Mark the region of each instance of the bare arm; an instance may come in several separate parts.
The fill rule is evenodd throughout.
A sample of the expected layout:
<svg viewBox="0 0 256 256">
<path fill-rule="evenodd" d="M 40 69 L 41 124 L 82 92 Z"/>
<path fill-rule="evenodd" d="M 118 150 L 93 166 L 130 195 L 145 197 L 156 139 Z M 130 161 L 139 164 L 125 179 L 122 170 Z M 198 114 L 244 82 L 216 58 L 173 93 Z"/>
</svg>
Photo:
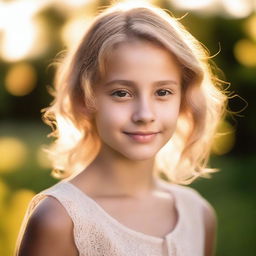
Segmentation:
<svg viewBox="0 0 256 256">
<path fill-rule="evenodd" d="M 26 227 L 19 247 L 16 254 L 18 256 L 77 256 L 78 252 L 75 245 L 73 237 L 73 225 L 72 221 L 61 204 L 54 198 L 48 197 L 43 200 L 38 206 L 30 217 Z"/>
<path fill-rule="evenodd" d="M 204 208 L 204 212 L 205 228 L 205 251 L 204 255 L 207 256 L 213 256 L 215 255 L 216 237 L 216 228 L 217 224 L 215 211 L 214 210 L 211 206 L 207 204 Z"/>
</svg>

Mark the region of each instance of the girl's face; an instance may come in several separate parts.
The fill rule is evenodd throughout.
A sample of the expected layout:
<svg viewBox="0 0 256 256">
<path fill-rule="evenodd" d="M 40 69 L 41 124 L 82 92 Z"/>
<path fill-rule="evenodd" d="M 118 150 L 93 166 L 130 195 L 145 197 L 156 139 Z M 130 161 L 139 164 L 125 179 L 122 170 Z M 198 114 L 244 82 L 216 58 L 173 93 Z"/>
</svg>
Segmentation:
<svg viewBox="0 0 256 256">
<path fill-rule="evenodd" d="M 169 140 L 175 130 L 180 108 L 181 94 L 181 70 L 177 62 L 171 54 L 163 48 L 149 42 L 139 41 L 124 43 L 118 46 L 112 53 L 108 63 L 106 76 L 97 87 L 95 94 L 96 96 L 96 105 L 95 120 L 98 133 L 101 139 L 103 152 L 109 152 L 122 157 L 132 160 L 145 160 L 152 159 L 156 154 Z"/>
</svg>

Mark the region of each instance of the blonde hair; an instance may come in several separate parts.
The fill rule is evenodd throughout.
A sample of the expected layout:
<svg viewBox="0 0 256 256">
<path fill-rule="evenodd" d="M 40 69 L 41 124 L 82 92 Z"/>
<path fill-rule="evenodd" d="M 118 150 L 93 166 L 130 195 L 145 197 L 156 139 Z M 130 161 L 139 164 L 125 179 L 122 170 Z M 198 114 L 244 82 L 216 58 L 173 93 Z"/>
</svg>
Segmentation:
<svg viewBox="0 0 256 256">
<path fill-rule="evenodd" d="M 48 151 L 53 163 L 55 174 L 61 178 L 67 177 L 82 170 L 91 163 L 98 153 L 100 148 L 100 139 L 95 128 L 91 114 L 94 108 L 93 86 L 104 76 L 107 67 L 106 63 L 113 48 L 117 45 L 132 39 L 146 40 L 161 46 L 174 55 L 182 67 L 182 95 L 181 109 L 176 131 L 171 139 L 160 151 L 156 157 L 156 174 L 163 175 L 173 183 L 187 184 L 196 178 L 215 171 L 206 167 L 217 125 L 224 115 L 226 107 L 227 96 L 223 93 L 220 87 L 221 83 L 219 79 L 213 75 L 209 60 L 209 54 L 201 44 L 173 17 L 163 10 L 148 4 L 141 4 L 137 6 L 128 6 L 120 4 L 116 4 L 108 8 L 98 15 L 88 29 L 77 48 L 67 56 L 57 70 L 55 81 L 55 98 L 50 107 L 45 110 L 44 117 L 45 121 L 53 127 L 52 135 L 57 138 Z"/>
</svg>

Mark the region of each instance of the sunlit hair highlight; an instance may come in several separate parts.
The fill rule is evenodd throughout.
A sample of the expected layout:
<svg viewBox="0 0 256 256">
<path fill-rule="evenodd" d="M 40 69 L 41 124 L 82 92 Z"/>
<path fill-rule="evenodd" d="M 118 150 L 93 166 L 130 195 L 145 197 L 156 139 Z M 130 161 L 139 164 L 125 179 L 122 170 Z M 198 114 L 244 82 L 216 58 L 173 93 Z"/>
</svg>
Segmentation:
<svg viewBox="0 0 256 256">
<path fill-rule="evenodd" d="M 207 164 L 212 144 L 218 123 L 223 118 L 226 107 L 227 96 L 222 92 L 220 80 L 212 74 L 208 53 L 202 45 L 173 17 L 161 9 L 148 4 L 139 4 L 139 6 L 116 4 L 100 13 L 85 33 L 79 45 L 65 57 L 62 63 L 58 68 L 55 80 L 55 98 L 50 107 L 45 110 L 44 118 L 47 123 L 53 126 L 54 132 L 51 134 L 57 138 L 48 151 L 53 163 L 56 175 L 62 178 L 81 171 L 93 161 L 100 149 L 100 139 L 97 134 L 93 120 L 93 113 L 95 109 L 93 90 L 95 86 L 106 74 L 108 61 L 111 56 L 111 51 L 120 44 L 130 42 L 134 40 L 145 40 L 162 47 L 175 56 L 182 69 L 182 98 L 180 114 L 176 131 L 170 141 L 161 149 L 156 158 L 156 175 L 163 175 L 173 183 L 188 184 L 198 177 L 204 176 L 215 170 L 207 168 Z"/>
</svg>

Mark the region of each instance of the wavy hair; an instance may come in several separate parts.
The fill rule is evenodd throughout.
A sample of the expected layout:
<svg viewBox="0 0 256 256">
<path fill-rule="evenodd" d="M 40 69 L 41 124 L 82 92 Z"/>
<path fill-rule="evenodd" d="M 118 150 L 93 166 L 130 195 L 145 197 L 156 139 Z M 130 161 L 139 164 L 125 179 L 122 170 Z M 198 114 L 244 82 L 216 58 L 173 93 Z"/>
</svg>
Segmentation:
<svg viewBox="0 0 256 256">
<path fill-rule="evenodd" d="M 94 108 L 94 86 L 105 74 L 107 67 L 107 61 L 111 54 L 112 49 L 118 45 L 128 41 L 132 38 L 149 41 L 162 47 L 174 55 L 182 68 L 182 93 L 181 108 L 176 131 L 171 139 L 157 154 L 155 173 L 175 183 L 188 184 L 198 177 L 207 175 L 216 169 L 206 168 L 218 122 L 225 116 L 227 97 L 221 87 L 222 83 L 213 73 L 209 54 L 205 47 L 186 30 L 178 20 L 165 11 L 149 4 L 140 4 L 136 6 L 127 6 L 123 4 L 116 4 L 107 8 L 100 13 L 86 30 L 84 35 L 77 47 L 66 56 L 58 67 L 55 78 L 54 101 L 44 112 L 43 118 L 53 129 L 51 135 L 56 137 L 55 141 L 48 149 L 49 155 L 53 162 L 55 176 L 64 178 L 81 171 L 89 165 L 97 155 L 100 149 L 101 143 L 94 124 L 92 116 Z"/>
</svg>

